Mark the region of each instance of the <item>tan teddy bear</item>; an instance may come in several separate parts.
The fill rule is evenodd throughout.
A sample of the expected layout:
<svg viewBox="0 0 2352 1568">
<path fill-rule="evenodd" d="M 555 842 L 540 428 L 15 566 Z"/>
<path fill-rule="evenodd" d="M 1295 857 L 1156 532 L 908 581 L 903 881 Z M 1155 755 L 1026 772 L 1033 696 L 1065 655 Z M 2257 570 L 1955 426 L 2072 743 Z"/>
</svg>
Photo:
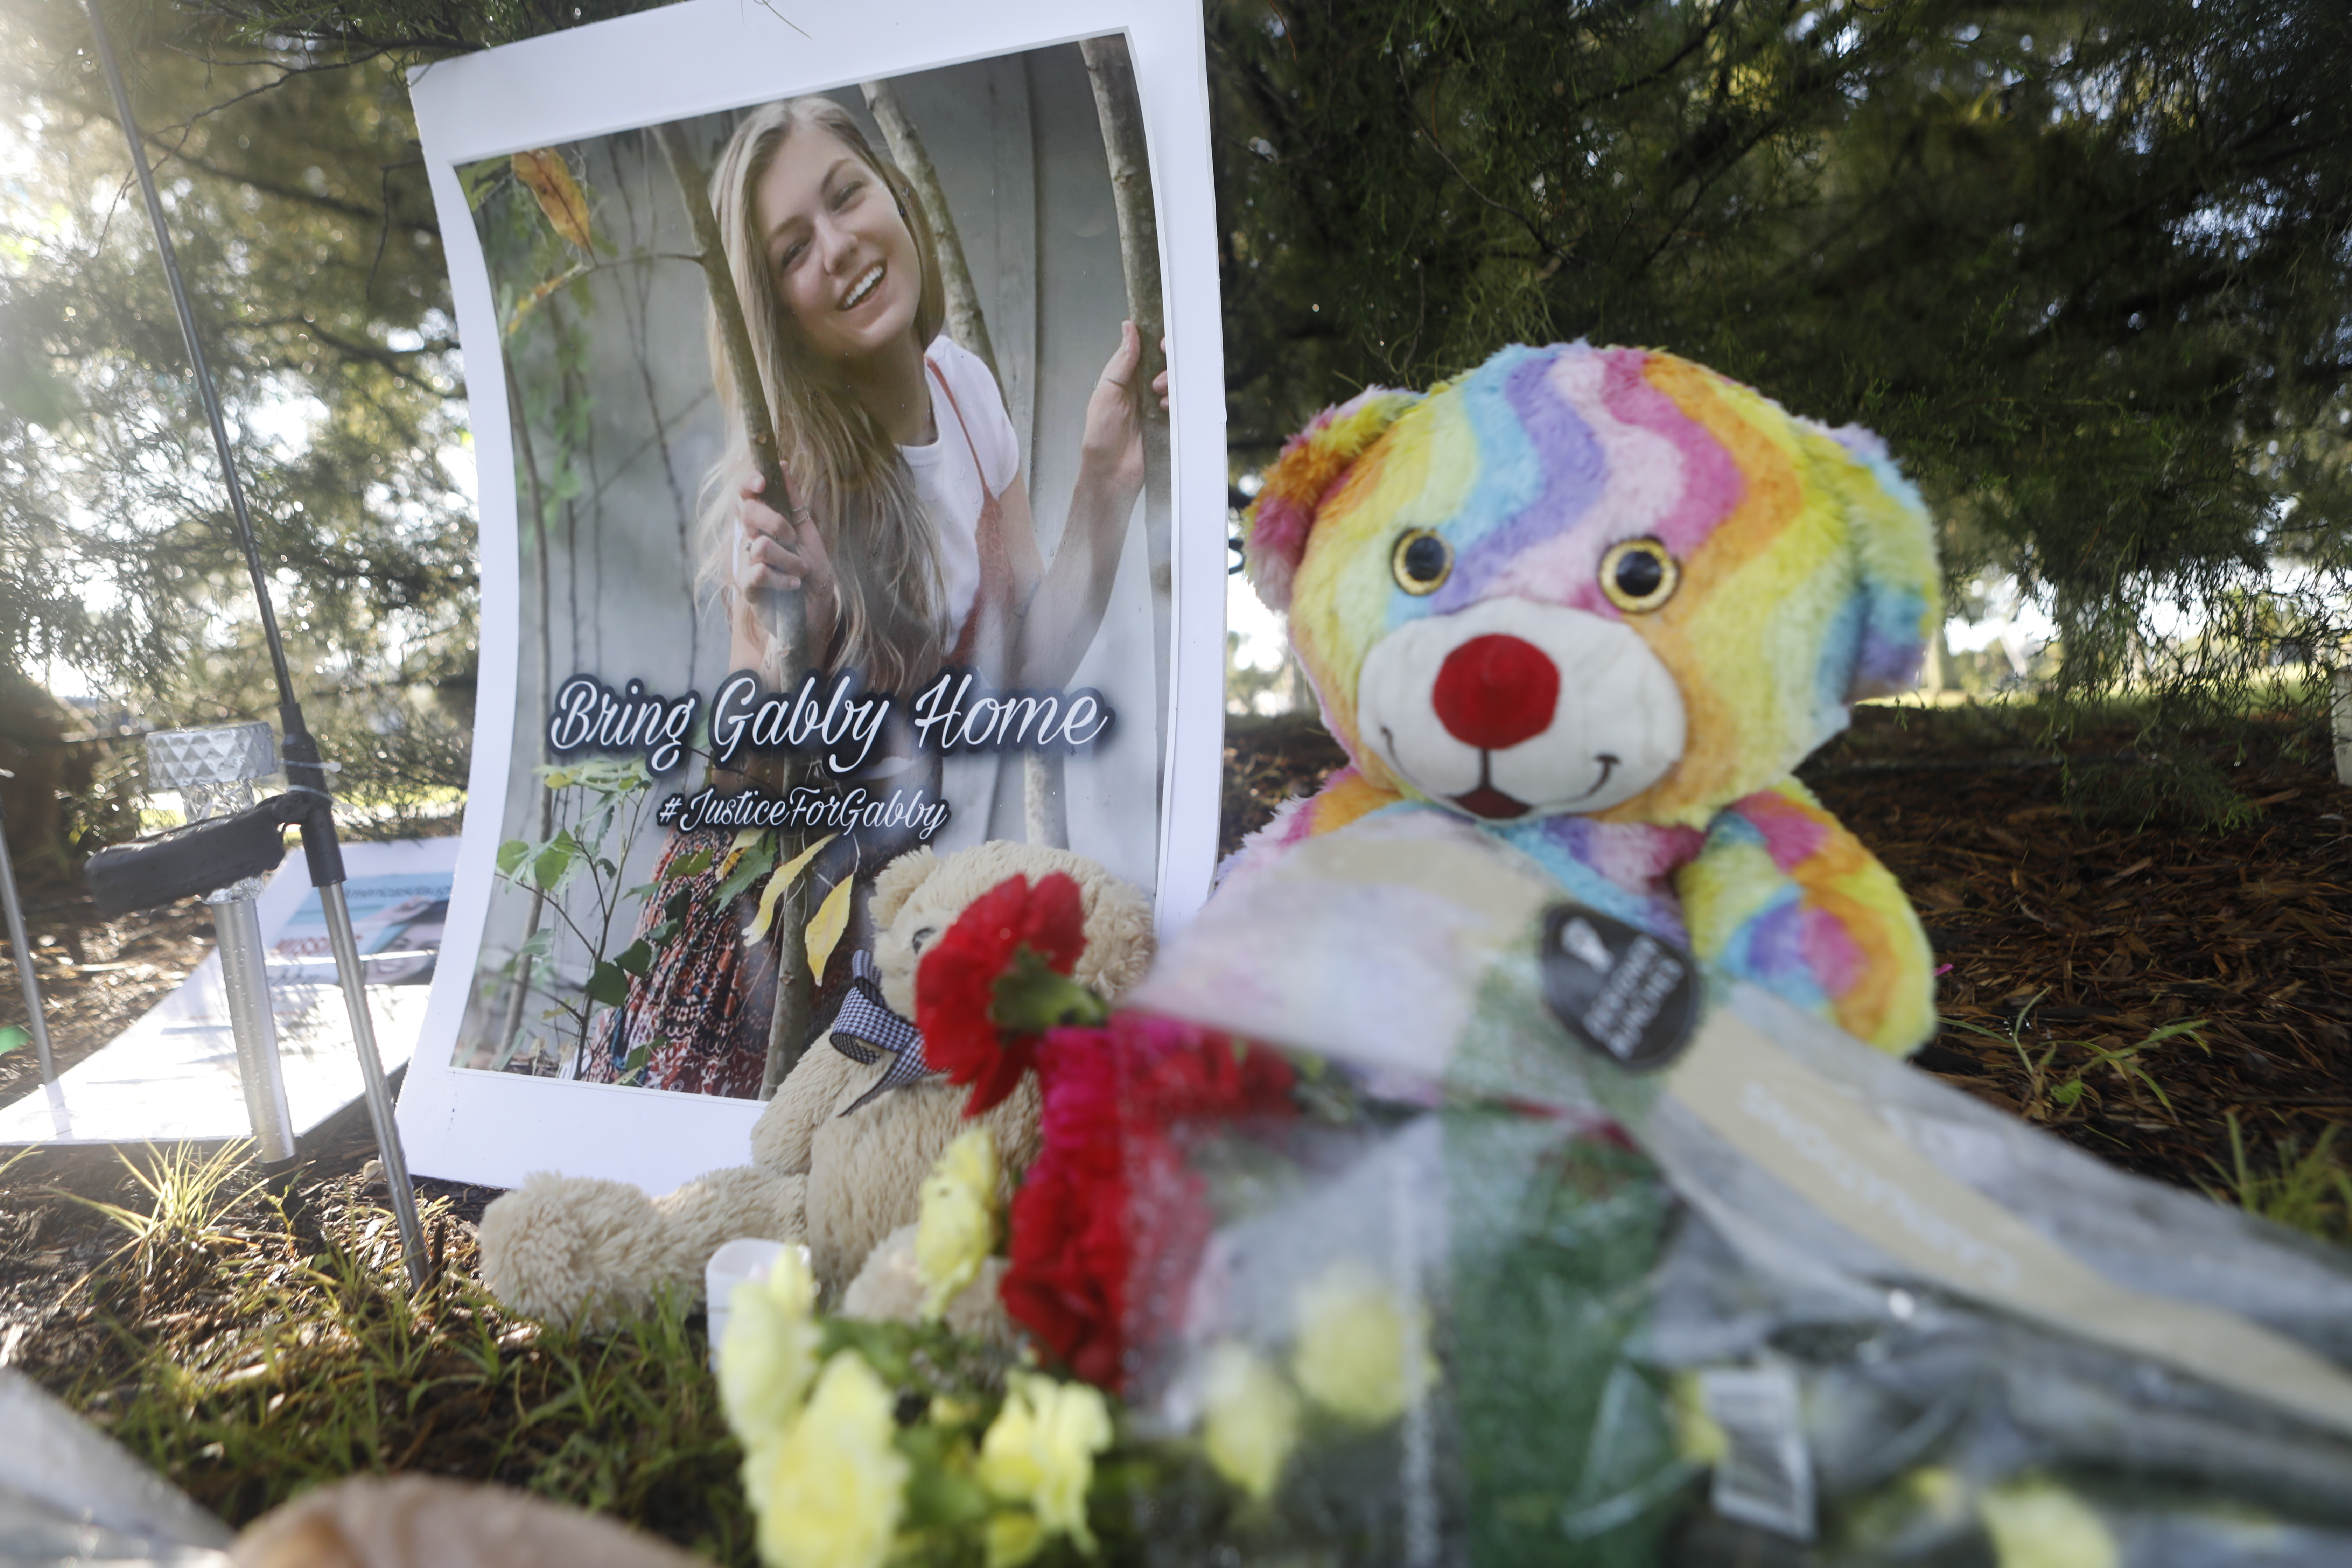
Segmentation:
<svg viewBox="0 0 2352 1568">
<path fill-rule="evenodd" d="M 858 1106 L 890 1068 L 888 1054 L 863 1062 L 820 1037 L 795 1066 L 750 1133 L 751 1165 L 716 1171 L 657 1198 L 620 1181 L 538 1173 L 487 1208 L 480 1226 L 483 1280 L 502 1303 L 525 1315 L 596 1328 L 646 1313 L 660 1289 L 698 1298 L 707 1262 L 723 1242 L 741 1237 L 804 1241 L 825 1298 L 864 1316 L 901 1316 L 906 1310 L 905 1239 L 866 1281 L 858 1273 L 884 1240 L 919 1217 L 920 1184 L 949 1142 L 970 1125 L 961 1115 L 970 1091 L 934 1075 L 890 1089 Z M 1074 977 L 1114 1000 L 1141 978 L 1155 952 L 1150 904 L 1141 893 L 1082 855 L 1001 839 L 943 857 L 921 847 L 893 861 L 877 875 L 869 907 L 879 931 L 874 954 L 883 1001 L 904 1019 L 914 1017 L 914 973 L 921 952 L 971 900 L 1013 875 L 1069 874 L 1081 887 L 1087 943 Z M 994 1137 L 1008 1187 L 1037 1152 L 1040 1099 L 1034 1075 L 979 1121 Z M 950 1323 L 988 1329 L 994 1303 L 978 1300 L 984 1279 L 950 1308 Z"/>
</svg>

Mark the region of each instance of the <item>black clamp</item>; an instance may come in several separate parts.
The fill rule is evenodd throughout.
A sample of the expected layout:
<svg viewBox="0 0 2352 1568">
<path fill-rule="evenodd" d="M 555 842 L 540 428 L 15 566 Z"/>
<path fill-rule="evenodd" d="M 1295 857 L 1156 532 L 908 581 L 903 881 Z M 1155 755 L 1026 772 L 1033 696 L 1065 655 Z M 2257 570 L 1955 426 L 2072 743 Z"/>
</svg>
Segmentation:
<svg viewBox="0 0 2352 1568">
<path fill-rule="evenodd" d="M 285 857 L 284 829 L 290 825 L 303 827 L 306 847 L 322 839 L 331 853 L 334 845 L 330 818 L 331 799 L 316 789 L 296 788 L 275 795 L 241 812 L 182 826 L 98 852 L 87 864 L 86 874 L 99 914 L 110 917 L 205 894 L 277 868 Z M 340 856 L 335 854 L 334 881 L 341 881 Z M 314 881 L 320 868 L 312 853 Z"/>
</svg>

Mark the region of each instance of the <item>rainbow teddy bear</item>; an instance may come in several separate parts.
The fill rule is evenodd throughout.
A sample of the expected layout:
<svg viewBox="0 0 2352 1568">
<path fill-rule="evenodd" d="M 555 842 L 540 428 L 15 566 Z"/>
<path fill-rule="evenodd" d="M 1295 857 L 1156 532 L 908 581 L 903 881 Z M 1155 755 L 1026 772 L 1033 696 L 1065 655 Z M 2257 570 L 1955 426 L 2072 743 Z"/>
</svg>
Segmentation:
<svg viewBox="0 0 2352 1568">
<path fill-rule="evenodd" d="M 1317 417 L 1268 471 L 1249 519 L 1248 569 L 1260 595 L 1279 614 L 1350 764 L 1251 837 L 1224 872 L 1231 880 L 1304 838 L 1381 812 L 1458 812 L 1541 864 L 1574 899 L 1694 952 L 1893 1054 L 1910 1051 L 1933 1030 L 1930 948 L 1895 879 L 1790 773 L 1848 722 L 1853 701 L 1907 688 L 1941 609 L 1930 522 L 1919 497 L 1869 432 L 1806 422 L 1747 386 L 1664 353 L 1577 344 L 1505 349 L 1477 369 L 1425 395 L 1376 388 Z"/>
</svg>

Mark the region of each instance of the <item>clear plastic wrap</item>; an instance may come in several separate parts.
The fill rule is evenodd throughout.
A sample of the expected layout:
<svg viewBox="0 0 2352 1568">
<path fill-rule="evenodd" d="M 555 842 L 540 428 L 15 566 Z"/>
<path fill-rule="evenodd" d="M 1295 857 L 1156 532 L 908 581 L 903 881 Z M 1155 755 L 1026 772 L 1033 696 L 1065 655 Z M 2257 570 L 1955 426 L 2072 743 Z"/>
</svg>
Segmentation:
<svg viewBox="0 0 2352 1568">
<path fill-rule="evenodd" d="M 207 1513 L 22 1374 L 0 1367 L 0 1568 L 54 1568 L 68 1563 L 155 1565 L 159 1568 L 226 1568 L 229 1531 Z"/>
<path fill-rule="evenodd" d="M 1201 1240 L 1155 1262 L 1123 1336 L 1125 1384 L 1141 1428 L 1201 1458 L 1136 1491 L 1137 1529 L 1152 1562 L 1433 1563 L 2063 1565 L 2104 1568 L 2352 1563 L 2352 1259 L 2204 1199 L 2121 1173 L 1751 989 L 1710 986 L 1697 1033 L 1657 1071 L 1629 1071 L 1545 1005 L 1545 914 L 1558 889 L 1491 840 L 1431 814 L 1368 821 L 1310 843 L 1211 902 L 1132 1004 L 1192 1026 L 1282 1047 L 1296 1073 L 1285 1114 L 1173 1113 L 1150 1121 L 1151 1161 L 1179 1152 Z"/>
</svg>

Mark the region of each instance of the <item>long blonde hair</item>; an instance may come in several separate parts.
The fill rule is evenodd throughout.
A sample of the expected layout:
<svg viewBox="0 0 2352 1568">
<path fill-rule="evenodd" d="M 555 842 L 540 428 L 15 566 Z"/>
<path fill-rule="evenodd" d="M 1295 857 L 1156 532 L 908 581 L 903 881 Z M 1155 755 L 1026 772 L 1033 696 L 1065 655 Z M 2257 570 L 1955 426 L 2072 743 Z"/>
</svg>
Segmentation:
<svg viewBox="0 0 2352 1568">
<path fill-rule="evenodd" d="M 935 668 L 953 633 L 941 626 L 945 595 L 938 528 L 888 431 L 854 396 L 837 369 L 810 350 L 790 312 L 780 309 L 757 211 L 756 189 L 788 136 L 805 128 L 829 132 L 870 168 L 894 196 L 915 242 L 922 274 L 913 328 L 919 348 L 930 344 L 945 321 L 944 289 L 929 219 L 905 174 L 874 150 L 848 110 L 827 98 L 803 97 L 764 106 L 740 122 L 713 171 L 709 194 L 782 456 L 798 499 L 814 518 L 838 584 L 837 666 L 858 669 L 867 689 L 904 692 Z M 726 426 L 726 447 L 702 487 L 703 581 L 728 595 L 736 528 L 735 480 L 753 466 L 749 435 L 728 363 L 725 340 L 714 308 L 708 318 L 711 365 Z M 800 650 L 806 668 L 817 668 L 826 649 Z M 788 510 L 781 498 L 767 498 L 779 512 Z"/>
</svg>

